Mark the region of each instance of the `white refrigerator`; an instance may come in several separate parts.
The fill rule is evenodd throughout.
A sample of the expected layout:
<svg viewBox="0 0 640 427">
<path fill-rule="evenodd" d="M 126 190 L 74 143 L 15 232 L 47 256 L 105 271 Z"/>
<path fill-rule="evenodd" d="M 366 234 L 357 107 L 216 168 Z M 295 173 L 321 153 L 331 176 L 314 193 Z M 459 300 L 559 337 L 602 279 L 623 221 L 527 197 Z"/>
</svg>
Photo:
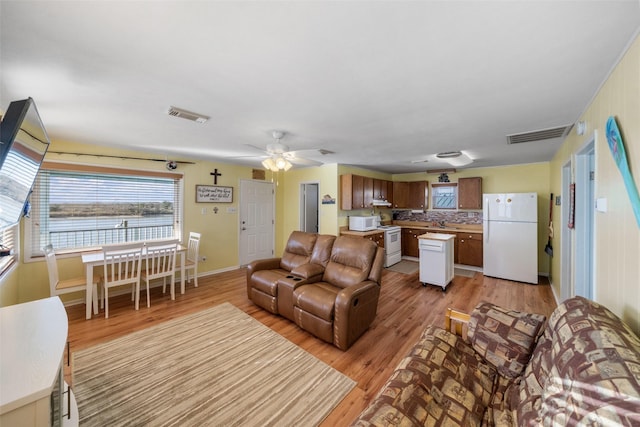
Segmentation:
<svg viewBox="0 0 640 427">
<path fill-rule="evenodd" d="M 502 194 L 483 194 L 483 274 L 489 276 L 534 284 L 538 284 L 538 256 L 537 193 L 506 193 Z"/>
</svg>

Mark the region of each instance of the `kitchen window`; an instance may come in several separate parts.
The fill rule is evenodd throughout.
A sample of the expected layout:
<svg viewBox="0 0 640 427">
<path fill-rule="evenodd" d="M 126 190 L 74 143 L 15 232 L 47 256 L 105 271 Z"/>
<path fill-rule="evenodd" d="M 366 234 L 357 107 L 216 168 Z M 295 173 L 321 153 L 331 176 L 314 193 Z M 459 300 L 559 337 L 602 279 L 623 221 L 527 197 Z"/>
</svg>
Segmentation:
<svg viewBox="0 0 640 427">
<path fill-rule="evenodd" d="M 182 219 L 183 187 L 181 174 L 55 163 L 45 163 L 40 170 L 31 197 L 32 211 L 25 227 L 29 233 L 24 250 L 28 258 L 42 256 L 42 247 L 51 243 L 57 251 L 69 253 L 95 249 L 108 244 L 176 238 L 180 240 L 182 233 Z"/>
<path fill-rule="evenodd" d="M 457 183 L 448 183 L 444 184 L 432 184 L 432 209 L 456 209 L 457 203 Z"/>
</svg>

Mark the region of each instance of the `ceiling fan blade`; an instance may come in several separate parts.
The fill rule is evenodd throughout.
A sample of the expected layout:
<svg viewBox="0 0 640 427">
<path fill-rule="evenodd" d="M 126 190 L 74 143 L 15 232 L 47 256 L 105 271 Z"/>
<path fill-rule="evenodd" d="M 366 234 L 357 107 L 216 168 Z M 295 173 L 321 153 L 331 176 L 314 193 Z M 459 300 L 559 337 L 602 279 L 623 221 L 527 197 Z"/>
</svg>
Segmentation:
<svg viewBox="0 0 640 427">
<path fill-rule="evenodd" d="M 263 148 L 250 144 L 244 144 L 245 146 L 250 147 L 257 150 L 263 152 L 261 153 L 271 154 Z"/>
<path fill-rule="evenodd" d="M 293 158 L 288 158 L 286 159 L 292 163 L 292 164 L 306 166 L 318 166 L 324 164 L 321 162 L 309 159 L 297 157 L 291 157 Z"/>
<path fill-rule="evenodd" d="M 334 154 L 336 153 L 329 150 L 321 149 L 305 149 L 303 150 L 289 151 L 284 155 L 291 155 L 294 157 L 303 157 L 307 156 L 320 155 Z"/>
</svg>

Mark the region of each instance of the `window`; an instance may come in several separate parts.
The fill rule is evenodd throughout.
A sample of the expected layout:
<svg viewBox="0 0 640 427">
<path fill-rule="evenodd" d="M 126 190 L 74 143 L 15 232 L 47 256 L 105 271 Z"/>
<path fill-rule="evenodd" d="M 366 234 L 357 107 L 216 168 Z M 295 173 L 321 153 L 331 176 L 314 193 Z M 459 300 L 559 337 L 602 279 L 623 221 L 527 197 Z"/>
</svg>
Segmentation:
<svg viewBox="0 0 640 427">
<path fill-rule="evenodd" d="M 448 183 L 446 184 L 432 184 L 432 205 L 433 209 L 456 209 L 457 203 L 457 183 Z"/>
<path fill-rule="evenodd" d="M 32 208 L 30 223 L 30 256 L 41 256 L 43 246 L 51 243 L 56 250 L 72 252 L 98 248 L 106 244 L 174 238 L 181 238 L 182 175 L 162 172 L 150 172 L 66 164 L 45 163 L 38 175 L 31 198 Z"/>
<path fill-rule="evenodd" d="M 0 230 L 0 250 L 3 255 L 0 258 L 0 277 L 17 261 L 18 255 L 18 248 L 15 246 L 18 241 L 19 223 L 17 223 Z M 4 255 L 8 250 L 10 254 Z"/>
</svg>

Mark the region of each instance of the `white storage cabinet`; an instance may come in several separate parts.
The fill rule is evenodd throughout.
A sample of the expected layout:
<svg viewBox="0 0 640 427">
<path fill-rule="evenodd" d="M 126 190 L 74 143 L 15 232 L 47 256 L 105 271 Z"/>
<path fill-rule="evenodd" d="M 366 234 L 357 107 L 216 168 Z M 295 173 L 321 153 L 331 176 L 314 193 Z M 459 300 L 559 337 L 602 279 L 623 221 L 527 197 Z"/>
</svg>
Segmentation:
<svg viewBox="0 0 640 427">
<path fill-rule="evenodd" d="M 447 285 L 453 280 L 454 274 L 454 235 L 437 233 L 427 233 L 419 236 L 419 245 L 420 279 L 424 287 L 428 284 L 440 286 L 444 292 Z"/>
</svg>

